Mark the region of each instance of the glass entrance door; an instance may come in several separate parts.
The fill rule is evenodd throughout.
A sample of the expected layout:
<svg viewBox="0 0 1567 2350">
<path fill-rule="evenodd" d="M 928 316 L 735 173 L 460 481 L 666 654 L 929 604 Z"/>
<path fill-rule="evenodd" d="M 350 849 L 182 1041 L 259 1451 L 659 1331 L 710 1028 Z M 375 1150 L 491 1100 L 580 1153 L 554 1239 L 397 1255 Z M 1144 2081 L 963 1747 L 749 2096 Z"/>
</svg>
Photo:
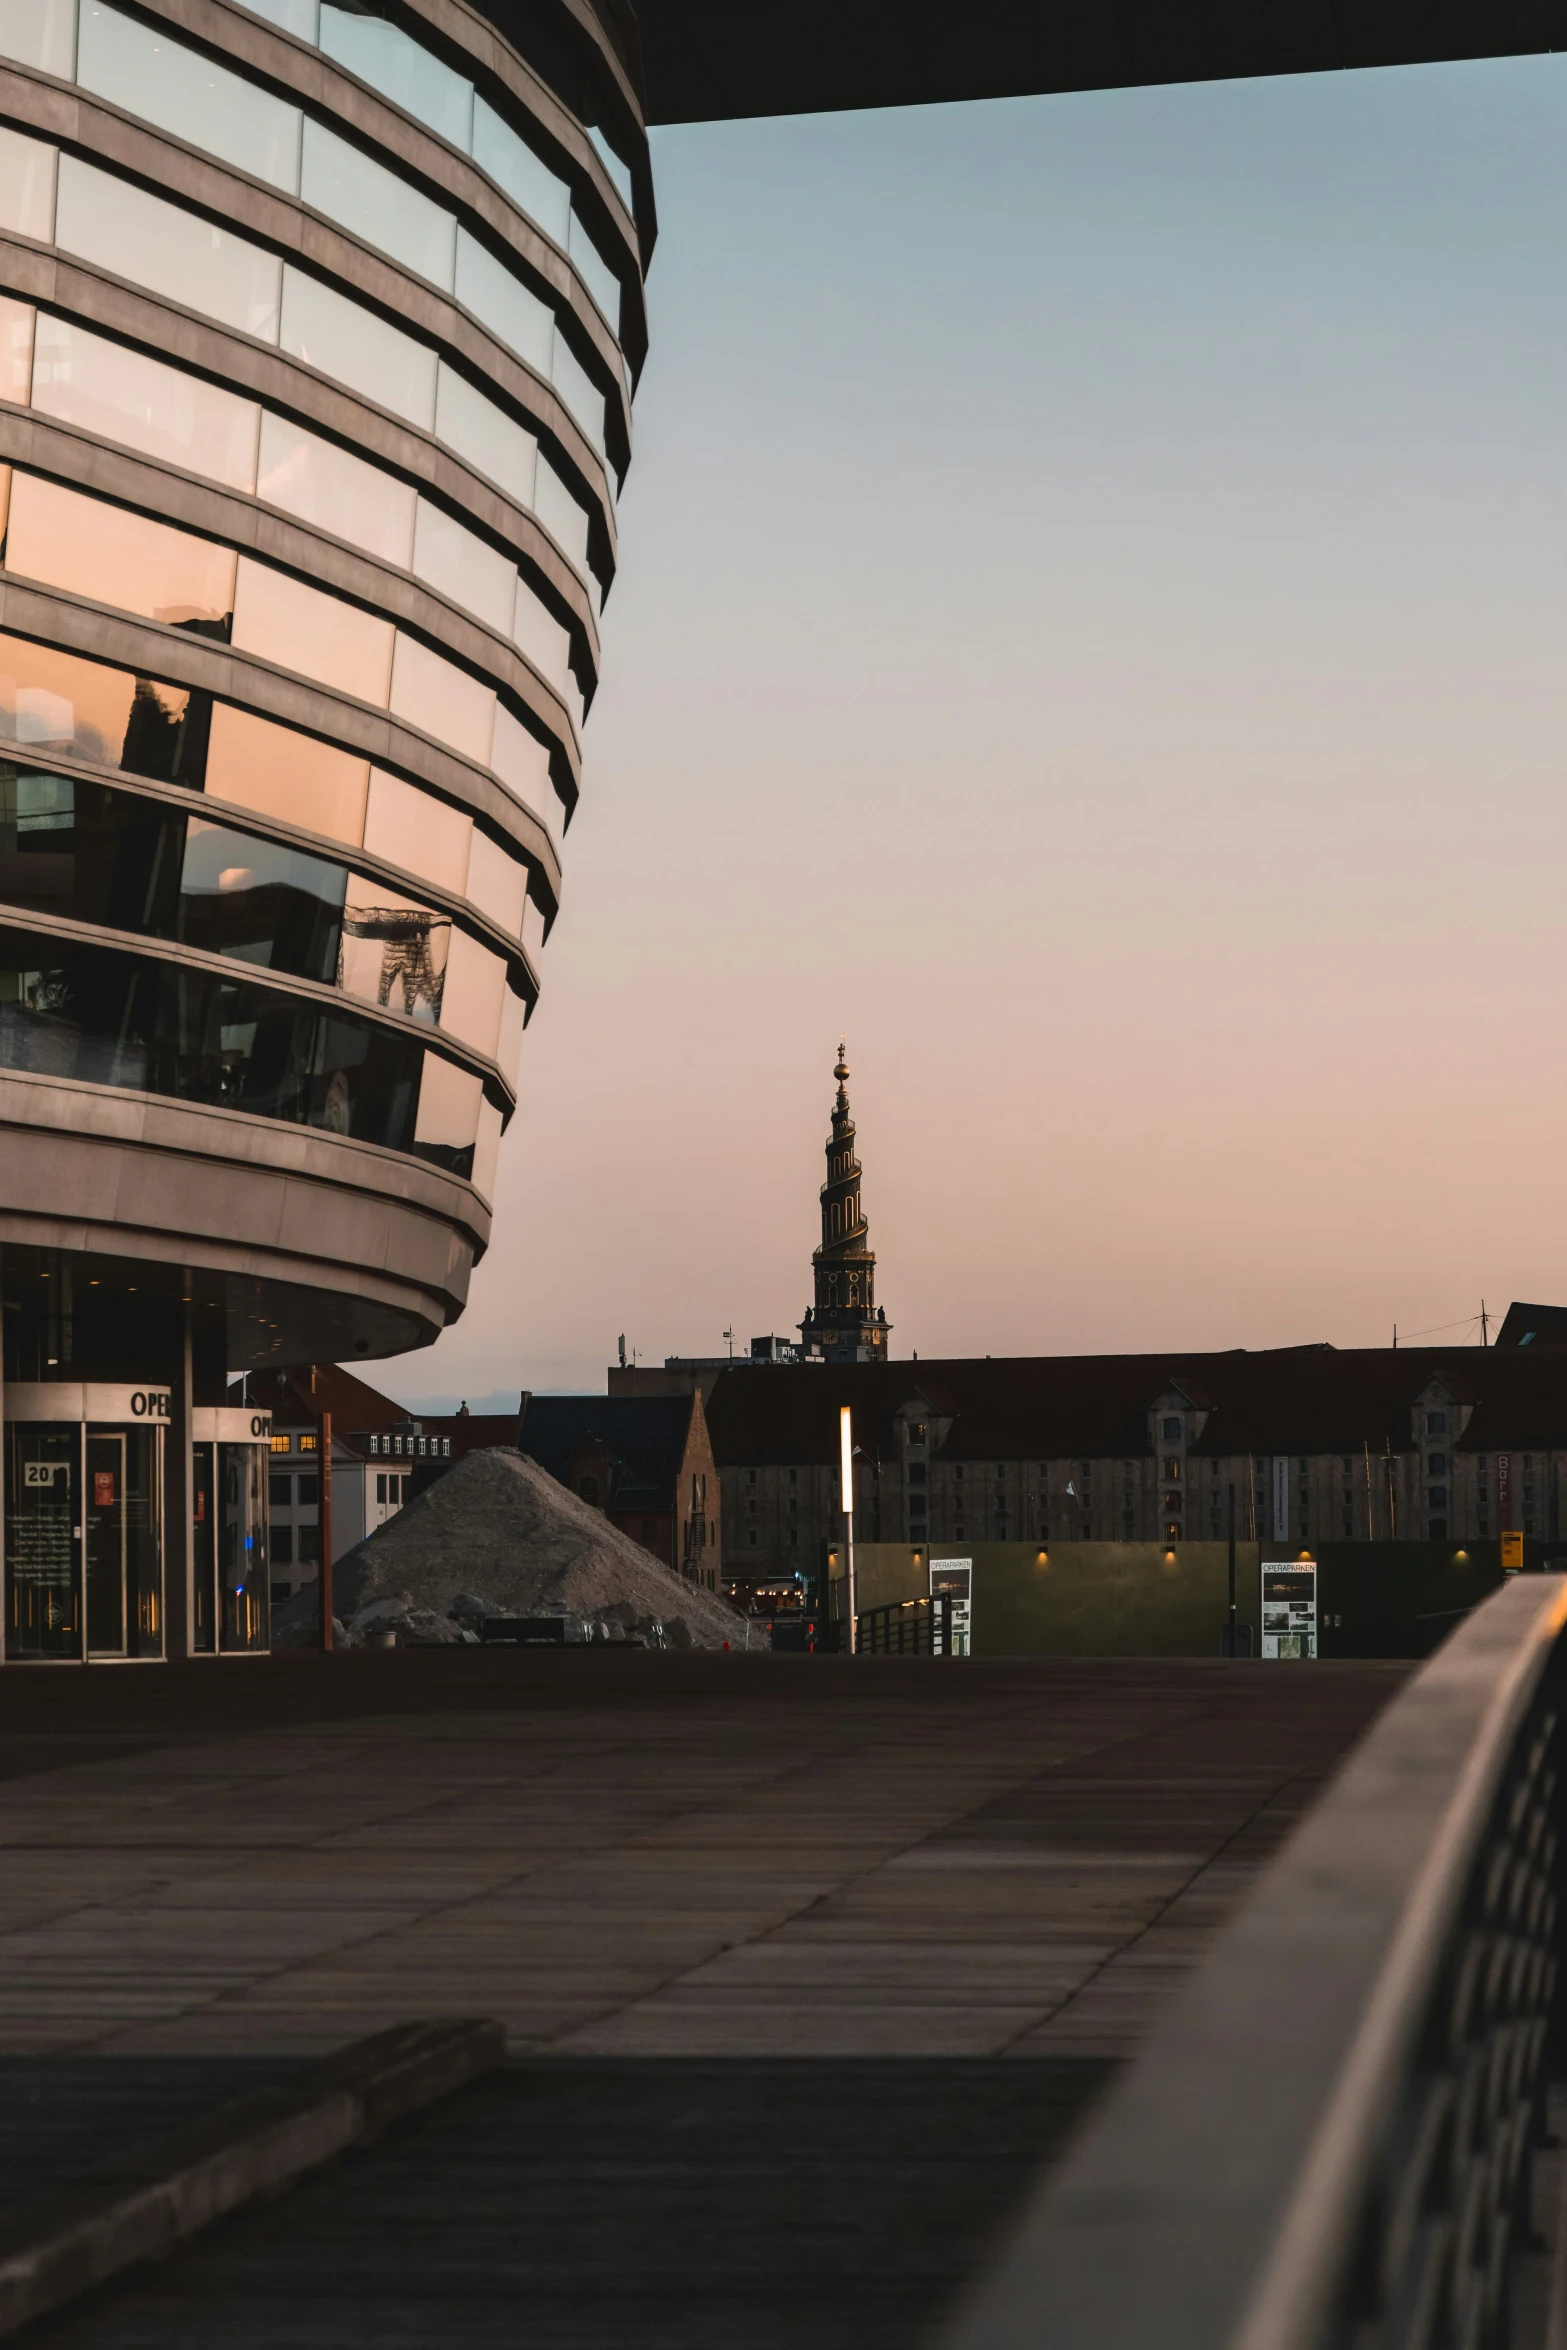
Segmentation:
<svg viewBox="0 0 1567 2350">
<path fill-rule="evenodd" d="M 7 1428 L 5 1536 L 7 1600 L 6 1641 L 7 1655 L 15 1659 L 78 1660 L 82 1653 L 80 1566 L 80 1431 L 78 1426 L 11 1423 Z"/>
<path fill-rule="evenodd" d="M 86 1502 L 84 1526 L 88 1650 L 90 1655 L 111 1656 L 126 1654 L 127 1557 L 125 1436 L 99 1430 L 87 1434 L 85 1456 Z"/>
<path fill-rule="evenodd" d="M 212 1654 L 217 1646 L 216 1571 L 214 1488 L 214 1444 L 197 1442 L 192 1446 L 192 1499 L 194 1578 L 194 1610 L 193 1647 L 197 1653 Z"/>
<path fill-rule="evenodd" d="M 157 1657 L 162 1649 L 161 1431 L 135 1425 L 123 1428 L 89 1427 L 85 1430 L 83 1543 L 85 1563 L 88 1652 L 91 1657 Z"/>
</svg>

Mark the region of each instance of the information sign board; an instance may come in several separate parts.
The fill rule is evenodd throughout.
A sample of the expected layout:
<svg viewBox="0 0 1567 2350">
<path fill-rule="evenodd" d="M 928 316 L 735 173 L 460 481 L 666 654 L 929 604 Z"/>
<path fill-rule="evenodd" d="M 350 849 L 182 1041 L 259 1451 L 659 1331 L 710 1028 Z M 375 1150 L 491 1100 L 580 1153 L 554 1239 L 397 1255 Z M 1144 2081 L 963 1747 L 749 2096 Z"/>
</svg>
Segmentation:
<svg viewBox="0 0 1567 2350">
<path fill-rule="evenodd" d="M 933 1558 L 929 1562 L 929 1586 L 932 1596 L 945 1592 L 951 1595 L 951 1654 L 962 1656 L 970 1654 L 972 1578 L 973 1557 Z"/>
<path fill-rule="evenodd" d="M 1261 1654 L 1264 1659 L 1312 1659 L 1318 1655 L 1317 1565 L 1311 1558 L 1262 1560 L 1262 1629 Z"/>
</svg>

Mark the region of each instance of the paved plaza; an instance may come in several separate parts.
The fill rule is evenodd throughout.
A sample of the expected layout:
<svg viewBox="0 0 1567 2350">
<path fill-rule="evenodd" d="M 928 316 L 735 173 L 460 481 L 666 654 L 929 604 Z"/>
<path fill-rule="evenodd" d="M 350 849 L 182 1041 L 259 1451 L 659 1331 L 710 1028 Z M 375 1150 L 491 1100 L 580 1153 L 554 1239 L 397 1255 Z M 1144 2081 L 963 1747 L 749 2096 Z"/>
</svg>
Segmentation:
<svg viewBox="0 0 1567 2350">
<path fill-rule="evenodd" d="M 575 2057 L 1122 2057 L 1406 1668 L 1379 1664 L 851 1659 L 456 1650 L 4 1675 L 0 1736 L 0 2049 L 18 2054 L 256 2057 L 315 2054 L 413 2016 L 486 2015 L 502 2019 L 514 2049 Z"/>
</svg>

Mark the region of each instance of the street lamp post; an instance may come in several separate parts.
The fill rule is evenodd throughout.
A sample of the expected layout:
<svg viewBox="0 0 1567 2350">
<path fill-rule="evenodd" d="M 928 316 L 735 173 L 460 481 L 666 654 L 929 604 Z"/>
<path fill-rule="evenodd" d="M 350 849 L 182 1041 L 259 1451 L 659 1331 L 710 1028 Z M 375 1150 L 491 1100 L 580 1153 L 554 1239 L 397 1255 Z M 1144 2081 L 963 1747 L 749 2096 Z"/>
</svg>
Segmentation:
<svg viewBox="0 0 1567 2350">
<path fill-rule="evenodd" d="M 845 1522 L 846 1554 L 846 1592 L 849 1654 L 855 1653 L 857 1646 L 857 1626 L 853 1519 L 854 1505 L 852 1420 L 850 1407 L 845 1405 L 840 1412 L 841 1466 L 841 1504 Z"/>
</svg>

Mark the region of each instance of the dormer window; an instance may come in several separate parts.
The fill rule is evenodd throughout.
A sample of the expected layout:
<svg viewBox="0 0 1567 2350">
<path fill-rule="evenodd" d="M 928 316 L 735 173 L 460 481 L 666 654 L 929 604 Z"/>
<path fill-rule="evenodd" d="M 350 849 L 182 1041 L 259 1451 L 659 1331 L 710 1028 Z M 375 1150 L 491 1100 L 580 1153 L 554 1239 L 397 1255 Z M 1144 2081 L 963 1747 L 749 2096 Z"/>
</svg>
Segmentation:
<svg viewBox="0 0 1567 2350">
<path fill-rule="evenodd" d="M 1182 1437 L 1183 1425 L 1180 1418 L 1172 1415 L 1163 1418 L 1162 1429 L 1165 1440 L 1177 1441 Z"/>
<path fill-rule="evenodd" d="M 1445 1411 L 1428 1411 L 1426 1415 L 1426 1431 L 1428 1435 L 1445 1435 L 1447 1431 L 1447 1416 Z"/>
</svg>

